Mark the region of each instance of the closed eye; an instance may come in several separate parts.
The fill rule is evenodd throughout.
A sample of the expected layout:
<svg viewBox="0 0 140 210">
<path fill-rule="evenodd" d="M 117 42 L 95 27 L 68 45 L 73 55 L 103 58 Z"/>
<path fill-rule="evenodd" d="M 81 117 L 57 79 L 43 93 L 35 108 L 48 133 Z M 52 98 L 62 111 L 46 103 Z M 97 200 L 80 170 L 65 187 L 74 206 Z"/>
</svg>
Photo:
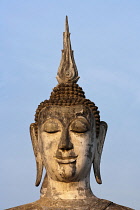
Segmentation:
<svg viewBox="0 0 140 210">
<path fill-rule="evenodd" d="M 45 132 L 50 133 L 56 133 L 60 131 L 61 130 L 44 130 Z"/>
<path fill-rule="evenodd" d="M 72 123 L 70 127 L 70 131 L 74 132 L 75 133 L 84 133 L 88 131 L 89 130 L 89 126 L 87 122 L 88 121 L 86 121 L 82 119 L 78 119 L 73 122 Z"/>
<path fill-rule="evenodd" d="M 53 133 L 51 134 L 56 133 L 60 131 L 60 128 L 59 123 L 54 120 L 51 119 L 47 121 L 44 126 L 44 131 L 47 133 Z"/>
<path fill-rule="evenodd" d="M 71 129 L 72 132 L 77 133 L 85 133 L 89 130 L 85 129 Z"/>
</svg>

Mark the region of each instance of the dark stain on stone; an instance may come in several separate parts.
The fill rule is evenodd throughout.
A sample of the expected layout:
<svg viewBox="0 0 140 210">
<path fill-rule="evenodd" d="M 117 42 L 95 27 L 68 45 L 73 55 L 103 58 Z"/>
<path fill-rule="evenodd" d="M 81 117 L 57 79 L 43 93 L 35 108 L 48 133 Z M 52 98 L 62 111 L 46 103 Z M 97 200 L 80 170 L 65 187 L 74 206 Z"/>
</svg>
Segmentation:
<svg viewBox="0 0 140 210">
<path fill-rule="evenodd" d="M 90 145 L 90 146 L 87 152 L 87 156 L 90 160 L 92 157 L 92 153 L 93 145 Z"/>
</svg>

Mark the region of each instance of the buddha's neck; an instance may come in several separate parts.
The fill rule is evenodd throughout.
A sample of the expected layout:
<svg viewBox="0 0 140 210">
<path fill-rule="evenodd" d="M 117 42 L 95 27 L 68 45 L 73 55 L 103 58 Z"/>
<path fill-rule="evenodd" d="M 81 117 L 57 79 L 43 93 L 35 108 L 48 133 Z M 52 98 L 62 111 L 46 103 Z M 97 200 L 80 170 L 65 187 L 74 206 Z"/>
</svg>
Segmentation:
<svg viewBox="0 0 140 210">
<path fill-rule="evenodd" d="M 48 177 L 47 178 L 47 187 L 42 190 L 42 194 L 41 197 L 46 197 L 56 199 L 84 199 L 88 197 L 94 196 L 92 192 L 90 187 L 89 176 L 83 180 L 76 182 L 68 182 L 70 183 L 55 181 Z"/>
</svg>

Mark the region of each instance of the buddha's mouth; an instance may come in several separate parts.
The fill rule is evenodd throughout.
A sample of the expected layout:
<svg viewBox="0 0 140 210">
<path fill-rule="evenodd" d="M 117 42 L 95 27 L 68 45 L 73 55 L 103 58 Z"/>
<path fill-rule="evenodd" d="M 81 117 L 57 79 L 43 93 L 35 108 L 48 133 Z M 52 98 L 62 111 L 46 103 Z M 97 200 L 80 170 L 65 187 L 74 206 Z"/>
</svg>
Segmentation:
<svg viewBox="0 0 140 210">
<path fill-rule="evenodd" d="M 68 164 L 76 162 L 76 160 L 78 156 L 74 156 L 62 157 L 63 156 L 59 157 L 61 156 L 57 156 L 55 157 L 57 162 L 63 164 Z"/>
</svg>

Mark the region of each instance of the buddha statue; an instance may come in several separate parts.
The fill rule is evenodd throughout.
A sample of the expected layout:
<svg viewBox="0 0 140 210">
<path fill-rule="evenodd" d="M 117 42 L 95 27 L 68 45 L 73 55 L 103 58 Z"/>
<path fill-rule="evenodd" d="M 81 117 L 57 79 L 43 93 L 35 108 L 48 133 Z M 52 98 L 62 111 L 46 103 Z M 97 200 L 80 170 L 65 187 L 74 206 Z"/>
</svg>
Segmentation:
<svg viewBox="0 0 140 210">
<path fill-rule="evenodd" d="M 103 121 L 100 121 L 100 117 L 98 107 L 92 102 L 85 97 L 85 94 L 81 87 L 77 84 L 79 78 L 77 69 L 74 58 L 73 52 L 71 48 L 70 36 L 67 16 L 66 19 L 66 26 L 63 38 L 63 44 L 62 57 L 57 75 L 58 85 L 53 90 L 49 100 L 46 100 L 39 105 L 36 111 L 35 118 L 35 122 L 30 125 L 30 131 L 33 149 L 36 161 L 37 173 L 35 186 L 39 186 L 42 179 L 43 168 L 46 172 L 42 185 L 40 199 L 31 203 L 9 209 L 20 210 L 33 210 L 31 209 L 38 210 L 75 209 L 86 210 L 88 209 L 93 210 L 129 210 L 130 208 L 118 205 L 110 201 L 97 198 L 93 193 L 90 187 L 90 175 L 91 167 L 93 167 L 95 178 L 98 184 L 102 183 L 100 172 L 100 164 L 103 147 L 107 130 L 107 123 Z"/>
</svg>

